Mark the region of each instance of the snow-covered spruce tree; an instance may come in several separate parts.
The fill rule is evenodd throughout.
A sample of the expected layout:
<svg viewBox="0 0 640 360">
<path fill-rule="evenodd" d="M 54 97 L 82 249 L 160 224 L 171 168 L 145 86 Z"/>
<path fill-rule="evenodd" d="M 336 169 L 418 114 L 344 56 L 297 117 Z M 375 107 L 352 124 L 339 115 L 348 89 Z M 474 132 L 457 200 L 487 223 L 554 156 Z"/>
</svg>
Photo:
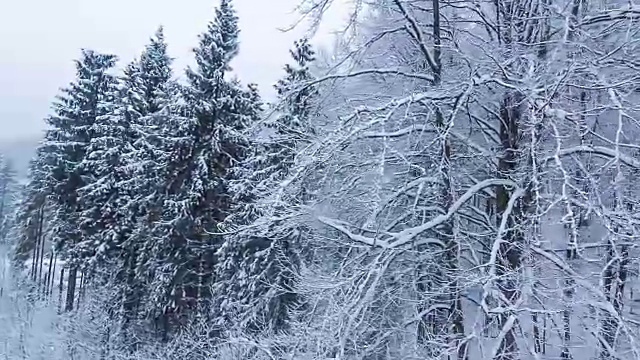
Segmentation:
<svg viewBox="0 0 640 360">
<path fill-rule="evenodd" d="M 138 321 L 143 313 L 142 298 L 148 283 L 146 258 L 140 254 L 145 248 L 154 246 L 152 219 L 159 210 L 164 179 L 160 178 L 167 160 L 166 154 L 172 147 L 164 135 L 171 134 L 170 123 L 165 121 L 171 114 L 170 104 L 173 94 L 171 59 L 168 55 L 162 28 L 159 28 L 137 60 L 128 65 L 121 78 L 116 101 L 111 112 L 99 119 L 98 131 L 90 146 L 90 157 L 83 163 L 94 176 L 93 181 L 82 189 L 82 199 L 87 205 L 84 213 L 85 227 L 90 233 L 84 242 L 94 250 L 90 264 L 97 265 L 98 281 L 95 285 L 109 286 L 118 290 L 110 293 L 117 297 L 105 300 L 116 323 L 117 336 L 122 345 L 132 341 L 132 326 L 143 332 Z"/>
<path fill-rule="evenodd" d="M 169 155 L 171 160 L 167 165 L 166 197 L 157 232 L 163 234 L 153 252 L 153 262 L 160 265 L 154 269 L 153 297 L 159 302 L 156 306 L 162 306 L 162 330 L 165 335 L 175 328 L 175 322 L 184 320 L 191 316 L 206 315 L 209 311 L 208 306 L 214 275 L 215 254 L 222 241 L 218 226 L 229 214 L 232 200 L 226 183 L 231 167 L 243 160 L 248 150 L 249 142 L 242 133 L 252 116 L 245 113 L 246 92 L 241 89 L 236 81 L 230 81 L 224 78 L 230 70 L 229 64 L 238 51 L 238 36 L 237 17 L 230 0 L 223 0 L 216 10 L 215 18 L 200 37 L 199 46 L 194 50 L 197 67 L 186 71 L 188 83 L 181 91 L 184 100 L 180 115 L 186 118 L 174 132 L 175 142 Z"/>
<path fill-rule="evenodd" d="M 273 148 L 271 158 L 271 165 L 281 167 L 270 171 L 275 175 L 284 176 L 293 168 L 295 156 L 301 147 L 308 144 L 314 134 L 313 126 L 309 123 L 317 94 L 316 86 L 310 84 L 314 78 L 309 67 L 315 59 L 315 53 L 306 38 L 295 42 L 294 47 L 290 52 L 294 63 L 285 65 L 285 77 L 275 85 L 279 100 L 276 106 L 276 111 L 279 115 L 269 124 L 275 131 L 275 135 L 270 141 Z"/>
<path fill-rule="evenodd" d="M 232 200 L 231 208 L 224 222 L 220 227 L 226 232 L 222 245 L 216 254 L 215 274 L 216 278 L 212 288 L 212 302 L 211 320 L 219 330 L 229 330 L 233 327 L 237 330 L 247 330 L 252 313 L 264 309 L 255 307 L 255 288 L 251 278 L 255 269 L 253 250 L 262 239 L 255 239 L 253 235 L 242 231 L 243 227 L 252 223 L 260 213 L 260 205 L 256 203 L 257 199 L 255 175 L 260 169 L 257 160 L 262 149 L 256 141 L 252 141 L 247 149 L 244 160 L 231 168 L 226 178 L 227 190 Z M 242 105 L 243 113 L 247 115 L 249 120 L 257 121 L 262 114 L 260 97 L 255 86 L 250 85 L 247 92 L 240 95 L 244 101 Z M 256 138 L 257 134 L 253 133 L 252 139 Z M 220 333 L 218 336 L 227 336 Z"/>
<path fill-rule="evenodd" d="M 126 154 L 130 151 L 134 141 L 133 124 L 139 119 L 140 99 L 137 94 L 139 74 L 138 64 L 134 61 L 126 67 L 117 87 L 112 95 L 114 100 L 107 99 L 110 109 L 108 113 L 98 118 L 94 128 L 94 136 L 91 140 L 82 166 L 87 175 L 86 185 L 79 190 L 79 200 L 82 205 L 81 228 L 84 234 L 81 242 L 76 246 L 83 259 L 83 272 L 86 278 L 81 291 L 93 297 L 102 288 L 108 288 L 115 291 L 104 292 L 112 297 L 99 299 L 91 298 L 84 305 L 94 307 L 99 304 L 112 321 L 104 324 L 105 328 L 115 330 L 102 332 L 100 343 L 107 344 L 118 343 L 117 338 L 123 345 L 129 339 L 117 332 L 123 323 L 122 309 L 127 286 L 125 270 L 128 252 L 126 240 L 136 226 L 133 218 L 126 207 L 136 194 L 122 184 L 127 180 Z"/>
<path fill-rule="evenodd" d="M 120 189 L 120 183 L 125 177 L 123 164 L 124 156 L 133 140 L 131 124 L 138 117 L 135 103 L 138 99 L 129 95 L 132 84 L 137 81 L 138 66 L 134 63 L 126 67 L 117 87 L 110 88 L 110 93 L 105 95 L 100 105 L 105 114 L 97 117 L 91 128 L 92 135 L 86 150 L 86 155 L 79 166 L 85 178 L 83 187 L 78 190 L 78 200 L 81 210 L 80 227 L 82 231 L 82 239 L 75 247 L 83 262 L 83 272 L 93 272 L 99 262 L 104 261 L 122 243 L 122 239 L 133 225 L 127 223 L 126 214 L 120 214 L 123 205 L 129 202 L 129 195 L 125 189 Z"/>
<path fill-rule="evenodd" d="M 134 195 L 124 208 L 136 225 L 123 246 L 124 253 L 120 256 L 123 273 L 126 277 L 121 307 L 123 324 L 126 328 L 129 321 L 133 321 L 137 318 L 147 318 L 145 303 L 151 301 L 145 290 L 149 287 L 152 280 L 149 272 L 153 267 L 149 262 L 151 251 L 157 244 L 158 235 L 154 231 L 162 209 L 167 182 L 166 167 L 169 162 L 168 154 L 173 150 L 176 124 L 182 120 L 176 115 L 177 87 L 173 80 L 172 59 L 168 54 L 163 29 L 160 27 L 141 55 L 139 62 L 139 75 L 138 90 L 141 107 L 138 112 L 140 117 L 133 125 L 134 140 L 130 152 L 126 154 L 127 178 L 120 185 Z"/>
<path fill-rule="evenodd" d="M 13 246 L 13 259 L 16 266 L 21 272 L 27 269 L 22 268 L 30 261 L 31 265 L 29 276 L 32 280 L 36 275 L 35 266 L 38 262 L 39 254 L 44 245 L 42 240 L 46 233 L 45 222 L 51 215 L 46 207 L 47 197 L 51 192 L 48 184 L 45 180 L 50 172 L 50 168 L 43 162 L 44 158 L 41 147 L 36 153 L 35 157 L 30 161 L 27 177 L 27 182 L 21 190 L 20 199 L 18 203 L 10 233 L 12 238 Z"/>
<path fill-rule="evenodd" d="M 220 320 L 236 331 L 246 331 L 265 334 L 287 330 L 293 312 L 300 304 L 294 288 L 295 275 L 300 261 L 300 235 L 305 230 L 295 222 L 276 219 L 291 214 L 287 212 L 305 201 L 303 193 L 282 189 L 281 185 L 294 169 L 296 153 L 313 137 L 312 125 L 308 124 L 316 88 L 307 85 L 313 78 L 309 70 L 309 63 L 314 60 L 314 53 L 307 41 L 303 40 L 295 43 L 295 49 L 290 52 L 295 63 L 285 66 L 286 76 L 275 85 L 279 96 L 275 109 L 276 115 L 262 128 L 255 129 L 253 152 L 246 161 L 235 169 L 232 181 L 232 192 L 236 195 L 246 194 L 237 200 L 233 215 L 226 220 L 235 231 L 226 236 L 224 246 L 219 252 L 214 298 L 218 299 L 216 307 L 223 309 Z M 249 96 L 250 103 L 258 103 Z"/>
<path fill-rule="evenodd" d="M 68 285 L 64 308 L 71 311 L 74 306 L 78 270 L 84 263 L 88 253 L 96 250 L 76 247 L 84 240 L 81 228 L 82 214 L 86 209 L 84 204 L 80 201 L 78 192 L 92 175 L 82 164 L 87 155 L 87 151 L 95 135 L 100 119 L 111 110 L 111 105 L 106 100 L 112 97 L 116 79 L 108 72 L 115 64 L 117 57 L 109 54 L 101 54 L 91 50 L 83 50 L 81 58 L 76 61 L 76 80 L 63 90 L 54 105 L 54 114 L 46 119 L 49 126 L 39 152 L 42 157 L 41 163 L 45 164 L 50 171 L 45 178 L 50 194 L 53 209 L 52 228 L 50 235 L 57 248 L 64 252 L 66 259 Z"/>
<path fill-rule="evenodd" d="M 306 38 L 295 42 L 294 47 L 290 52 L 293 64 L 286 64 L 284 68 L 285 76 L 276 83 L 275 87 L 278 97 L 274 105 L 273 114 L 265 123 L 268 130 L 266 140 L 261 143 L 264 148 L 259 159 L 260 165 L 256 166 L 260 169 L 254 176 L 258 182 L 256 189 L 262 198 L 272 195 L 270 204 L 272 211 L 282 205 L 277 202 L 293 201 L 299 203 L 306 201 L 309 197 L 304 186 L 296 186 L 297 192 L 293 195 L 283 193 L 283 182 L 295 169 L 296 156 L 307 146 L 311 143 L 315 135 L 315 126 L 311 123 L 314 116 L 312 112 L 316 107 L 318 89 L 313 83 L 314 79 L 309 66 L 315 61 L 315 53 Z M 280 192 L 271 194 L 275 188 Z"/>
<path fill-rule="evenodd" d="M 0 244 L 5 243 L 10 224 L 9 223 L 12 218 L 12 213 L 15 201 L 17 186 L 16 172 L 14 168 L 11 160 L 5 157 L 0 154 Z"/>
</svg>

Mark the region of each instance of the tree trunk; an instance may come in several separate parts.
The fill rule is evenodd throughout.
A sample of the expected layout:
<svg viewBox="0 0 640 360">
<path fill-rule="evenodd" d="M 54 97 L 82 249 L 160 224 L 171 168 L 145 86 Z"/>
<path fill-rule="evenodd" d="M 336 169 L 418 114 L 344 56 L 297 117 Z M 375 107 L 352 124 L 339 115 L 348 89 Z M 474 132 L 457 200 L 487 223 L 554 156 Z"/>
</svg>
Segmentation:
<svg viewBox="0 0 640 360">
<path fill-rule="evenodd" d="M 66 300 L 65 305 L 65 311 L 68 312 L 74 310 L 74 305 L 75 295 L 77 276 L 77 267 L 73 267 L 69 268 L 68 275 Z"/>
<path fill-rule="evenodd" d="M 45 245 L 45 238 L 44 233 L 41 228 L 40 234 L 41 232 L 41 246 L 39 263 L 38 284 L 39 287 L 42 286 L 44 287 L 43 279 L 42 276 L 44 259 Z"/>
<path fill-rule="evenodd" d="M 49 293 L 53 275 L 55 270 L 54 261 L 54 254 L 53 249 L 50 253 L 49 262 L 47 273 L 44 286 L 43 293 L 45 300 L 47 299 L 50 294 Z"/>
<path fill-rule="evenodd" d="M 64 266 L 61 270 L 60 275 L 59 285 L 58 304 L 58 312 L 59 314 L 62 313 L 62 307 L 63 291 L 64 277 L 65 271 Z"/>
<path fill-rule="evenodd" d="M 34 237 L 34 247 L 32 260 L 31 271 L 31 280 L 38 286 L 37 280 L 38 268 L 38 264 L 40 256 L 42 232 L 42 228 L 43 214 L 39 207 L 36 213 L 36 225 Z"/>
<path fill-rule="evenodd" d="M 504 216 L 509 216 L 506 220 L 507 228 L 499 248 L 497 269 L 498 287 L 508 303 L 502 305 L 508 308 L 514 304 L 521 297 L 516 275 L 521 269 L 521 250 L 524 239 L 522 231 L 515 227 L 523 225 L 521 204 L 516 205 L 510 214 L 505 214 L 512 192 L 505 186 L 499 186 L 496 190 L 496 212 L 498 220 L 498 227 Z M 498 163 L 498 177 L 512 180 L 519 159 L 518 148 L 518 142 L 520 130 L 521 114 L 520 110 L 522 97 L 515 94 L 509 94 L 505 98 L 500 114 L 501 118 L 500 125 L 500 135 L 502 154 Z M 518 359 L 515 326 L 510 326 L 502 336 L 496 358 L 500 360 L 507 360 Z M 503 329 L 508 326 L 511 317 L 516 315 L 510 310 L 500 314 L 500 324 Z"/>
<path fill-rule="evenodd" d="M 629 251 L 628 246 L 622 246 L 619 253 L 616 251 L 615 244 L 611 244 L 607 256 L 607 266 L 604 272 L 603 285 L 604 283 L 604 292 L 607 300 L 613 305 L 613 309 L 618 313 L 622 312 L 624 288 L 628 277 Z M 607 311 L 603 311 L 603 318 L 601 326 L 601 345 L 600 358 L 604 360 L 615 358 L 615 355 L 611 353 L 609 349 L 615 349 L 616 337 L 620 325 L 615 316 Z"/>
<path fill-rule="evenodd" d="M 121 327 L 122 327 L 122 332 L 126 338 L 123 340 L 127 349 L 132 354 L 135 350 L 132 340 L 134 339 L 128 335 L 131 331 L 131 325 L 138 316 L 137 312 L 138 310 L 137 306 L 140 302 L 140 293 L 136 281 L 137 246 L 132 243 L 127 258 L 127 270 L 125 282 L 125 287 L 123 301 L 123 315 Z"/>
<path fill-rule="evenodd" d="M 78 291 L 77 299 L 77 303 L 76 308 L 79 308 L 82 299 L 82 295 L 84 290 L 85 280 L 85 272 L 83 271 L 84 272 L 80 272 L 80 285 Z"/>
</svg>

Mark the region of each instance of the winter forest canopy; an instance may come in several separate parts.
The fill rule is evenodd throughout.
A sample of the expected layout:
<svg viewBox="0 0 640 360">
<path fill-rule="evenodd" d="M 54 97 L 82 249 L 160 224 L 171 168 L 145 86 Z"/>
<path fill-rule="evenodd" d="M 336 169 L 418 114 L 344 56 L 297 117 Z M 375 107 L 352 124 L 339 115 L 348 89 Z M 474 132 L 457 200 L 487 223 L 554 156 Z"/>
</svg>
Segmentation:
<svg viewBox="0 0 640 360">
<path fill-rule="evenodd" d="M 310 359 L 372 360 L 419 359 L 483 360 L 550 359 L 640 359 L 640 261 L 640 143 L 640 6 L 618 0 L 351 0 L 347 25 L 332 50 L 322 55 L 305 38 L 295 42 L 271 103 L 262 100 L 256 86 L 235 80 L 230 64 L 240 50 L 238 20 L 231 0 L 222 0 L 194 50 L 195 66 L 186 69 L 186 81 L 177 81 L 161 27 L 134 61 L 115 72 L 117 56 L 84 49 L 76 63 L 76 78 L 61 90 L 46 121 L 49 126 L 30 166 L 27 184 L 18 185 L 10 161 L 0 161 L 0 248 L 7 255 L 0 260 L 0 357 L 5 359 L 148 360 L 216 359 L 225 360 Z M 317 27 L 334 0 L 304 0 L 298 10 Z"/>
</svg>

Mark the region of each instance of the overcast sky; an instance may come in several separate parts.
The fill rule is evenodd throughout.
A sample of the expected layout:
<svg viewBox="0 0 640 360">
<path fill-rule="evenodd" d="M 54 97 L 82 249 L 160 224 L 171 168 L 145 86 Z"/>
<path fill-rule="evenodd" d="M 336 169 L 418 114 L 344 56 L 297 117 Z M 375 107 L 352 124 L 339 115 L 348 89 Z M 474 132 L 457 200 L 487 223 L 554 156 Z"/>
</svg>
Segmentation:
<svg viewBox="0 0 640 360">
<path fill-rule="evenodd" d="M 170 53 L 176 59 L 175 68 L 176 75 L 182 75 L 184 67 L 192 61 L 191 50 L 197 43 L 197 35 L 206 28 L 206 23 L 212 19 L 217 0 L 111 0 L 104 2 L 93 0 L 0 0 L 0 141 L 35 137 L 41 134 L 44 126 L 43 119 L 50 111 L 50 105 L 59 88 L 69 83 L 74 77 L 73 59 L 77 58 L 81 48 L 90 48 L 119 55 L 123 64 L 136 57 L 160 24 L 164 25 Z M 266 93 L 271 91 L 271 85 L 280 77 L 283 64 L 288 61 L 288 50 L 296 38 L 304 33 L 302 28 L 294 32 L 282 33 L 279 29 L 292 23 L 296 18 L 292 11 L 299 0 L 236 0 L 235 5 L 240 17 L 241 39 L 241 52 L 234 64 L 235 71 L 243 82 L 257 82 Z M 328 31 L 322 31 L 315 42 L 328 43 Z M 338 23 L 339 17 L 336 10 L 331 17 L 331 23 Z"/>
</svg>

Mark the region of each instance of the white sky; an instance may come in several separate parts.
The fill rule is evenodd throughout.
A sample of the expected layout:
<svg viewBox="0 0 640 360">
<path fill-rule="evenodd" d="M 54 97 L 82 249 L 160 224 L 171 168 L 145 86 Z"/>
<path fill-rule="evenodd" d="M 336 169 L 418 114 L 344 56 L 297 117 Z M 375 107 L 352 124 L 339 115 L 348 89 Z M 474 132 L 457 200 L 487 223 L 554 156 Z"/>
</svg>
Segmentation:
<svg viewBox="0 0 640 360">
<path fill-rule="evenodd" d="M 197 45 L 197 37 L 214 15 L 213 9 L 217 4 L 217 0 L 110 0 L 104 3 L 93 0 L 0 0 L 0 140 L 14 140 L 39 136 L 44 128 L 43 118 L 49 113 L 50 105 L 60 87 L 66 86 L 74 77 L 73 59 L 79 56 L 81 48 L 90 48 L 119 55 L 121 66 L 136 57 L 160 24 L 164 25 L 170 53 L 175 59 L 175 74 L 181 76 L 186 65 L 192 62 L 191 49 Z M 233 65 L 236 73 L 244 83 L 257 82 L 265 96 L 270 96 L 271 86 L 282 74 L 281 68 L 289 59 L 288 50 L 305 29 L 301 28 L 294 32 L 284 33 L 277 30 L 291 24 L 297 17 L 292 11 L 299 0 L 236 0 L 234 4 L 240 17 L 241 39 L 240 55 Z M 325 42 L 330 38 L 327 32 L 321 32 L 316 42 Z M 339 23 L 336 11 L 328 23 Z"/>
</svg>

